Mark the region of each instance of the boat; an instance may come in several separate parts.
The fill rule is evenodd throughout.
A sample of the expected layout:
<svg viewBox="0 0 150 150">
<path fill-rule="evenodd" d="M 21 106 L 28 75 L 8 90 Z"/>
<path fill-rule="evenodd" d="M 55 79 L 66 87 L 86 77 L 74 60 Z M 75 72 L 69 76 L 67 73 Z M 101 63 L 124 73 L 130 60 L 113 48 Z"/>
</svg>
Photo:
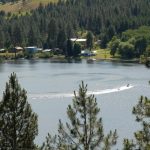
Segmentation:
<svg viewBox="0 0 150 150">
<path fill-rule="evenodd" d="M 88 60 L 87 58 L 87 63 L 92 63 L 97 60 L 94 58 L 89 58 Z"/>
</svg>

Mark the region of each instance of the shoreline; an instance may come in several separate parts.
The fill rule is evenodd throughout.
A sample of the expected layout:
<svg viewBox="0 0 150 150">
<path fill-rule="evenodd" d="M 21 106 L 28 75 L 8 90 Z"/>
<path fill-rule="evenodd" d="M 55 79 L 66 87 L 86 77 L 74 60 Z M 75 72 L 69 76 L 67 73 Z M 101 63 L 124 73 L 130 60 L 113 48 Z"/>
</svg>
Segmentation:
<svg viewBox="0 0 150 150">
<path fill-rule="evenodd" d="M 62 57 L 58 56 L 60 57 L 54 56 L 56 57 L 44 58 L 36 58 L 38 57 L 28 59 L 24 58 L 10 59 L 4 59 L 0 60 L 0 65 L 1 63 L 14 62 L 20 60 L 49 60 L 53 63 L 58 62 L 66 63 L 64 62 L 68 63 L 67 62 L 69 63 L 70 61 L 70 63 L 77 62 L 84 60 L 88 60 L 87 61 L 91 58 L 89 57 L 85 57 L 71 58 Z M 88 63 L 92 63 L 102 61 L 111 62 L 126 63 L 134 63 L 143 64 L 140 61 L 140 59 L 126 59 L 110 58 L 96 58 L 94 57 L 90 59 L 93 61 L 87 62 Z"/>
</svg>

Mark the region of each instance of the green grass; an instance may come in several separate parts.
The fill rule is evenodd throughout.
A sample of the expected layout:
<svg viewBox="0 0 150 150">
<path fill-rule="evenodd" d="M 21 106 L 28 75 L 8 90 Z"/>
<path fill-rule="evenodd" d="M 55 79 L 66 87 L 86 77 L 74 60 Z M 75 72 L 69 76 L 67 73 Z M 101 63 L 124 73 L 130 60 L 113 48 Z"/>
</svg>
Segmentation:
<svg viewBox="0 0 150 150">
<path fill-rule="evenodd" d="M 22 13 L 20 14 L 27 12 L 28 12 L 33 9 L 36 9 L 39 5 L 41 3 L 44 5 L 46 5 L 51 2 L 56 3 L 59 1 L 57 0 L 29 0 L 31 1 L 27 0 L 26 3 L 24 3 L 23 5 L 22 0 L 20 0 L 20 1 L 16 3 L 12 3 L 0 4 L 0 11 L 5 11 L 6 13 L 10 12 L 14 14 L 18 13 Z"/>
<path fill-rule="evenodd" d="M 100 49 L 96 50 L 97 53 L 97 55 L 93 57 L 95 58 L 98 59 L 108 59 L 112 57 L 110 54 L 110 50 L 104 49 Z"/>
</svg>

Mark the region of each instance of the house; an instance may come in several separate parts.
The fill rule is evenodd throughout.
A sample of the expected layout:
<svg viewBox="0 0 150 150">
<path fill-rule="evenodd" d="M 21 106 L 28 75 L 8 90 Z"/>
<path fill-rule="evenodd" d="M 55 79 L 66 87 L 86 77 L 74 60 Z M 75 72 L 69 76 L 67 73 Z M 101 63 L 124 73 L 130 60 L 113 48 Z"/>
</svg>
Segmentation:
<svg viewBox="0 0 150 150">
<path fill-rule="evenodd" d="M 80 43 L 82 49 L 86 48 L 86 43 L 87 39 L 81 38 L 71 38 L 70 40 L 74 43 Z"/>
<path fill-rule="evenodd" d="M 5 53 L 7 51 L 4 49 L 0 49 L 0 53 Z"/>
<path fill-rule="evenodd" d="M 14 49 L 15 52 L 19 52 L 24 50 L 23 49 L 22 47 L 16 46 Z"/>
<path fill-rule="evenodd" d="M 14 53 L 22 52 L 23 50 L 23 48 L 19 46 L 17 46 L 9 50 L 9 52 Z"/>
<path fill-rule="evenodd" d="M 86 42 L 87 39 L 79 38 L 71 38 L 70 40 L 73 42 Z"/>
<path fill-rule="evenodd" d="M 42 52 L 51 52 L 53 50 L 51 49 L 46 49 L 42 50 Z"/>
</svg>

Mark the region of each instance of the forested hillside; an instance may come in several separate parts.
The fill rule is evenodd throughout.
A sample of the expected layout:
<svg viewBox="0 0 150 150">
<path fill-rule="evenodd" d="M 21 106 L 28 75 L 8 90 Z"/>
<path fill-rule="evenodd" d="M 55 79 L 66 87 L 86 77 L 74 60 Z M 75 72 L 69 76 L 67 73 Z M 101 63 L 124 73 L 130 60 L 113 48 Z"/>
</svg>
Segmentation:
<svg viewBox="0 0 150 150">
<path fill-rule="evenodd" d="M 126 0 L 122 1 L 118 0 L 66 0 L 68 1 L 59 0 L 58 4 L 51 3 L 46 6 L 40 5 L 38 9 L 28 12 L 24 15 L 15 15 L 10 13 L 6 14 L 5 12 L 0 12 L 0 48 L 4 47 L 7 48 L 11 47 L 15 45 L 25 46 L 30 45 L 35 45 L 46 48 L 51 48 L 56 47 L 63 48 L 65 42 L 67 38 L 78 36 L 83 36 L 78 34 L 88 30 L 92 32 L 97 38 L 101 40 L 101 47 L 105 48 L 107 43 L 109 42 L 114 35 L 118 35 L 124 31 L 128 29 L 135 29 L 143 25 L 150 25 L 150 0 Z"/>
</svg>

